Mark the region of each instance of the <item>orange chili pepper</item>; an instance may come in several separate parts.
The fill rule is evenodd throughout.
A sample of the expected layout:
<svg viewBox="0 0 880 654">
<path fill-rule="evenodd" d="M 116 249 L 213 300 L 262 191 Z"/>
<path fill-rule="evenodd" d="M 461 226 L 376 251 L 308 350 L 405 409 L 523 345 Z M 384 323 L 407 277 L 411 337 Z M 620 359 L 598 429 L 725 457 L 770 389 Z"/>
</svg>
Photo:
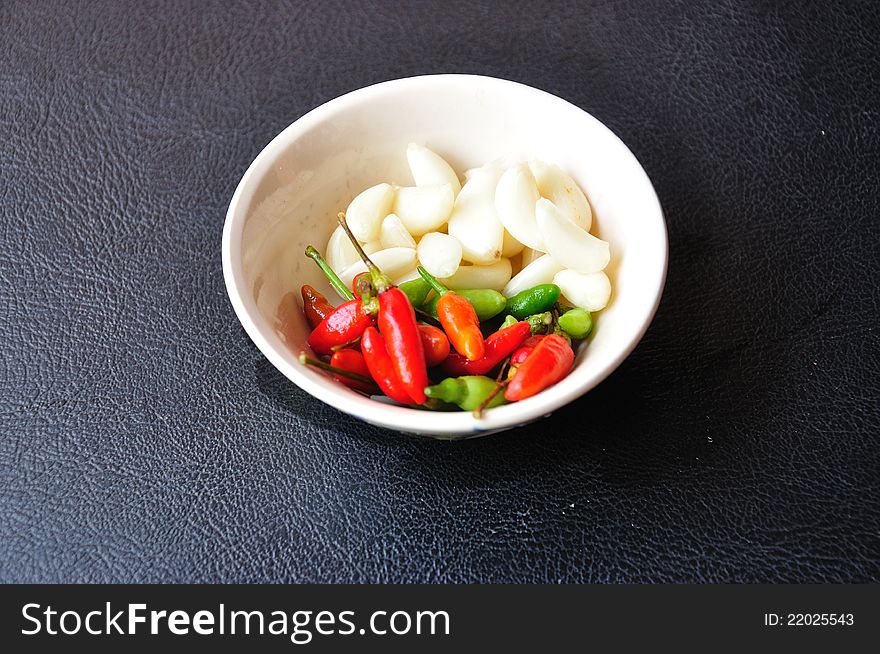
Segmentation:
<svg viewBox="0 0 880 654">
<path fill-rule="evenodd" d="M 467 359 L 472 361 L 482 358 L 485 352 L 485 346 L 478 317 L 471 303 L 465 298 L 449 290 L 419 265 L 418 272 L 432 287 L 441 296 L 437 303 L 437 312 L 438 318 L 446 333 L 453 348 Z"/>
</svg>

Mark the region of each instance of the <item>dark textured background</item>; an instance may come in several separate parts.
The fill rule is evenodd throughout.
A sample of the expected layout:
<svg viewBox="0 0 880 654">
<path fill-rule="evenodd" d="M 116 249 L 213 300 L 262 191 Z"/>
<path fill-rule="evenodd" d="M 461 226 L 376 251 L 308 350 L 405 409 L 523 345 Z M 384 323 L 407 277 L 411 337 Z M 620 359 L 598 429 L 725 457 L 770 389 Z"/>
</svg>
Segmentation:
<svg viewBox="0 0 880 654">
<path fill-rule="evenodd" d="M 876 4 L 590 2 L 586 3 L 407 3 L 11 2 L 0 2 L 0 526 L 0 579 L 7 581 L 567 581 L 876 581 L 880 579 L 878 281 L 880 267 L 878 9 Z M 312 107 L 350 90 L 386 79 L 430 72 L 472 72 L 514 79 L 559 94 L 600 118 L 632 148 L 654 182 L 667 216 L 671 248 L 667 289 L 653 326 L 634 354 L 596 391 L 535 426 L 471 442 L 445 443 L 406 437 L 367 426 L 308 397 L 271 368 L 240 328 L 224 292 L 219 241 L 228 199 L 249 163 L 275 134 Z"/>
</svg>

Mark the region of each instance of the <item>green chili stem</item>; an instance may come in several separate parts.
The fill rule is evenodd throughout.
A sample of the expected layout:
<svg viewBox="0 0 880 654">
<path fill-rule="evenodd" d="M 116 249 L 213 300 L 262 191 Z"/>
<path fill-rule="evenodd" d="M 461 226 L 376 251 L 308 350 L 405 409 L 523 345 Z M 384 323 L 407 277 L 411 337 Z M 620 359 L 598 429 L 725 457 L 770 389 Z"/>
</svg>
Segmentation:
<svg viewBox="0 0 880 654">
<path fill-rule="evenodd" d="M 338 276 L 327 263 L 320 254 L 313 246 L 309 245 L 306 249 L 305 253 L 309 258 L 313 259 L 322 271 L 338 294 L 345 300 L 350 300 L 354 299 L 354 295 L 345 285 Z"/>
<path fill-rule="evenodd" d="M 370 384 L 375 384 L 374 380 L 370 378 L 360 374 L 344 370 L 308 356 L 303 353 L 299 357 L 300 363 L 324 370 L 332 373 L 341 376 L 360 382 Z"/>
<path fill-rule="evenodd" d="M 367 267 L 370 273 L 373 285 L 378 293 L 382 293 L 393 286 L 389 278 L 383 274 L 367 255 L 358 241 L 354 236 L 347 224 L 344 212 L 339 212 L 338 217 L 339 223 L 347 235 L 356 251 Z"/>
<path fill-rule="evenodd" d="M 417 270 L 419 274 L 433 289 L 436 292 L 441 296 L 450 290 L 444 286 L 433 276 L 426 270 L 422 266 L 418 266 Z"/>
</svg>

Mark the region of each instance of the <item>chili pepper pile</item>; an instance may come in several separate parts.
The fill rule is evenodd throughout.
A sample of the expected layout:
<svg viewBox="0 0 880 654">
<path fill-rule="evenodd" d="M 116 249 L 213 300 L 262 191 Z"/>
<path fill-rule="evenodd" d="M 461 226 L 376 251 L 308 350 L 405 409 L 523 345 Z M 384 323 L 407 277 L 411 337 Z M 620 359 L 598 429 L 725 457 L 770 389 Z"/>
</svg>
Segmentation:
<svg viewBox="0 0 880 654">
<path fill-rule="evenodd" d="M 592 316 L 584 309 L 565 307 L 560 302 L 560 288 L 554 284 L 541 284 L 508 298 L 492 289 L 450 290 L 420 266 L 419 277 L 395 286 L 368 257 L 340 213 L 339 221 L 368 270 L 355 276 L 350 290 L 311 245 L 305 254 L 314 260 L 344 302 L 335 307 L 313 287 L 305 284 L 301 290 L 305 316 L 312 330 L 307 343 L 319 359 L 302 354 L 301 362 L 328 372 L 334 379 L 352 389 L 368 395 L 382 394 L 399 404 L 435 410 L 464 410 L 479 413 L 496 406 L 529 398 L 561 380 L 570 372 L 575 356 L 572 342 L 587 338 L 592 328 Z"/>
</svg>

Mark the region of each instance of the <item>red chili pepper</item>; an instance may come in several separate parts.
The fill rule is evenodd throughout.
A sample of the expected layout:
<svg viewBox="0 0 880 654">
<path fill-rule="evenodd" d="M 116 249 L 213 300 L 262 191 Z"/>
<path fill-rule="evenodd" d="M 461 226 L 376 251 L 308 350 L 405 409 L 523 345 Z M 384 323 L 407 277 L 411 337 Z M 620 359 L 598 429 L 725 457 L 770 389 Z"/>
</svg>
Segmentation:
<svg viewBox="0 0 880 654">
<path fill-rule="evenodd" d="M 450 346 L 449 341 L 445 333 L 440 329 L 431 325 L 419 323 L 417 327 L 420 333 L 427 367 L 433 367 L 443 362 L 449 356 L 450 350 Z"/>
<path fill-rule="evenodd" d="M 466 298 L 449 290 L 419 265 L 418 272 L 432 287 L 440 296 L 436 307 L 438 318 L 451 343 L 455 350 L 467 359 L 472 361 L 480 359 L 485 354 L 485 345 L 480 326 L 479 319 L 473 306 Z"/>
<path fill-rule="evenodd" d="M 375 327 L 370 326 L 364 331 L 361 342 L 361 347 L 366 365 L 372 378 L 376 381 L 383 393 L 393 400 L 402 404 L 411 404 L 413 400 L 398 375 L 384 340 Z"/>
<path fill-rule="evenodd" d="M 572 348 L 563 338 L 556 334 L 550 334 L 543 338 L 520 366 L 518 370 L 510 382 L 505 392 L 505 398 L 510 401 L 518 401 L 532 396 L 561 380 L 570 370 L 574 360 L 574 354 Z"/>
<path fill-rule="evenodd" d="M 404 387 L 416 404 L 422 404 L 427 400 L 423 390 L 428 384 L 428 380 L 422 339 L 416 323 L 414 310 L 407 296 L 399 288 L 393 287 L 379 292 L 379 312 L 378 323 L 396 371 Z"/>
<path fill-rule="evenodd" d="M 479 359 L 472 361 L 457 353 L 451 353 L 442 366 L 443 370 L 451 376 L 476 375 L 483 375 L 487 373 L 499 364 L 528 338 L 530 333 L 530 326 L 528 322 L 522 321 L 500 330 L 486 338 L 484 355 Z"/>
<path fill-rule="evenodd" d="M 351 233 L 345 220 L 344 214 L 339 214 L 339 222 L 369 270 L 373 289 L 378 293 L 378 325 L 399 380 L 415 404 L 422 404 L 427 400 L 423 389 L 429 384 L 421 336 L 416 325 L 415 312 L 406 294 L 398 288 L 394 287 L 389 278 L 381 272 L 363 251 L 361 246 Z"/>
<path fill-rule="evenodd" d="M 511 366 L 517 366 L 523 363 L 539 343 L 543 340 L 544 335 L 532 335 L 524 341 L 520 347 L 512 352 L 510 362 Z"/>
<path fill-rule="evenodd" d="M 363 272 L 355 275 L 352 281 L 351 287 L 355 294 L 360 294 L 359 282 L 362 278 L 366 280 L 370 279 L 370 272 Z M 363 284 L 363 282 L 360 283 Z"/>
<path fill-rule="evenodd" d="M 356 341 L 372 323 L 372 317 L 364 308 L 361 300 L 355 299 L 342 304 L 334 310 L 313 330 L 308 339 L 309 346 L 318 354 L 330 354 L 334 349 Z"/>
<path fill-rule="evenodd" d="M 508 379 L 512 379 L 517 372 L 519 367 L 528 357 L 544 337 L 543 333 L 530 336 L 524 341 L 522 345 L 513 351 L 510 358 L 509 367 L 506 375 Z"/>
<path fill-rule="evenodd" d="M 329 365 L 348 372 L 367 377 L 372 377 L 366 363 L 363 354 L 357 350 L 346 348 L 334 352 Z M 352 378 L 341 375 L 334 375 L 334 378 L 341 383 L 354 389 L 369 393 L 375 392 L 377 387 L 373 384 L 367 384 Z"/>
<path fill-rule="evenodd" d="M 305 315 L 310 326 L 313 330 L 328 315 L 332 312 L 334 308 L 327 300 L 325 296 L 309 285 L 304 285 L 300 288 L 303 301 L 303 307 Z"/>
</svg>

